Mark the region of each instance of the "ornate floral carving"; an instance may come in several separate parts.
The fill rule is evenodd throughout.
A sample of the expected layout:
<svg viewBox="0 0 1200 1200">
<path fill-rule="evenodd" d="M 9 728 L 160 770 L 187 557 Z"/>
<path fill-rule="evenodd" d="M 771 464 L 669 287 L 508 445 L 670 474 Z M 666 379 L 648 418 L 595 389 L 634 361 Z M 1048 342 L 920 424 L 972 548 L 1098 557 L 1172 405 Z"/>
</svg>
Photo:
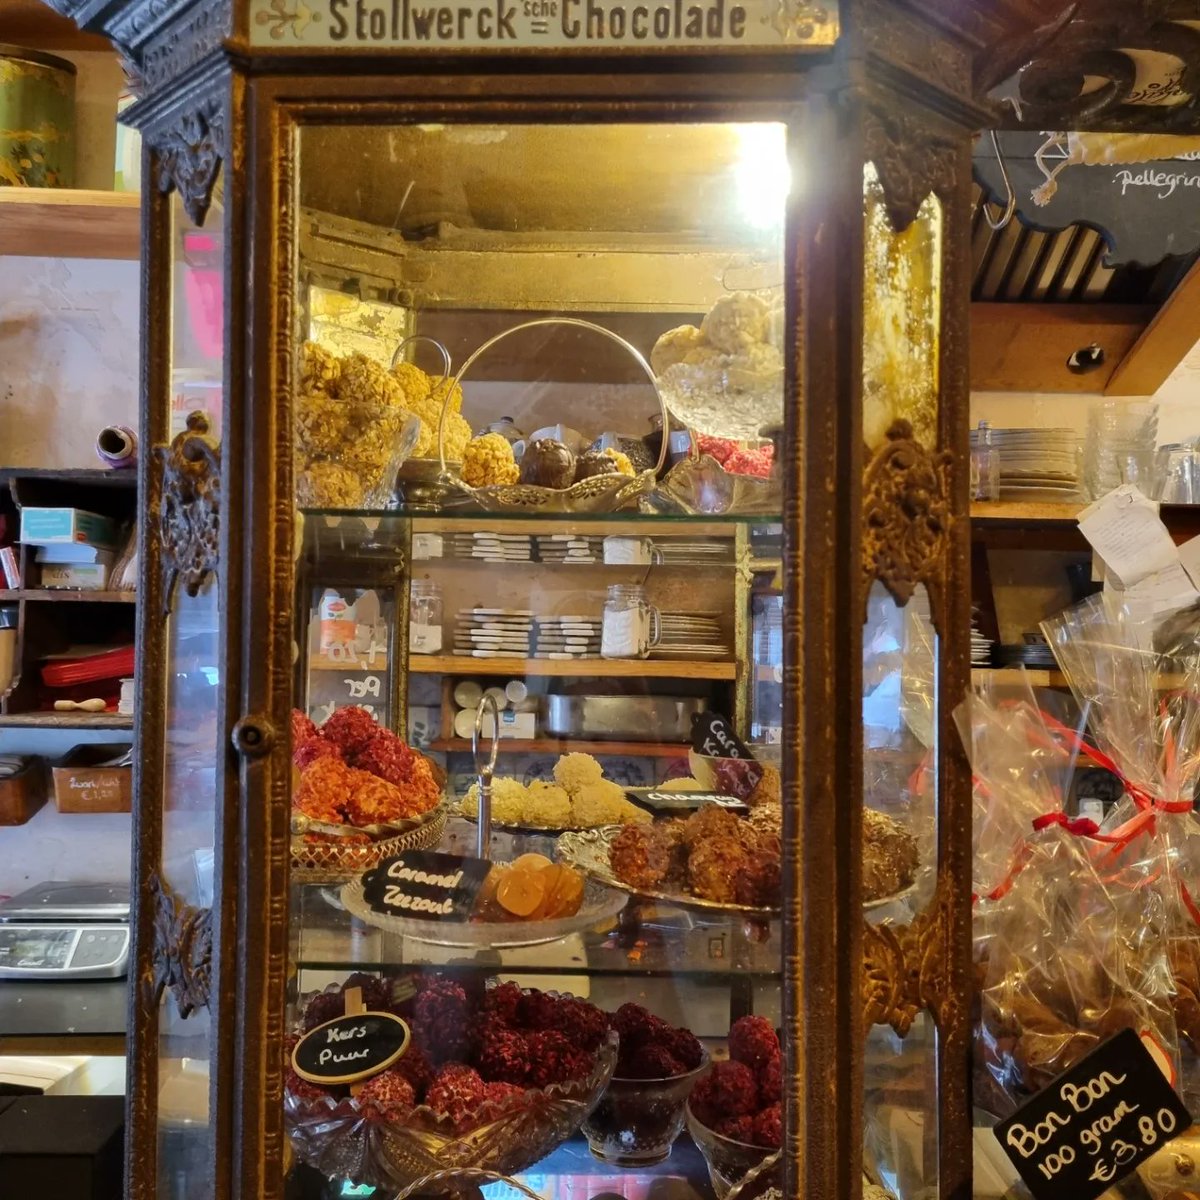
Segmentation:
<svg viewBox="0 0 1200 1200">
<path fill-rule="evenodd" d="M 897 233 L 907 229 L 916 218 L 921 206 L 932 191 L 942 198 L 950 194 L 955 184 L 956 145 L 952 138 L 942 136 L 900 105 L 895 110 L 886 112 L 874 107 L 868 109 L 865 118 L 867 159 L 875 164 L 885 195 L 889 214 Z"/>
<path fill-rule="evenodd" d="M 172 602 L 176 583 L 181 576 L 189 596 L 196 596 L 209 575 L 217 569 L 219 558 L 220 466 L 219 443 L 209 435 L 209 421 L 203 413 L 194 412 L 187 418 L 187 429 L 174 439 L 169 449 L 159 451 L 165 457 L 160 518 L 163 563 L 168 573 L 164 594 L 168 610 Z"/>
<path fill-rule="evenodd" d="M 951 520 L 947 495 L 946 475 L 950 454 L 933 454 L 913 438 L 912 424 L 905 420 L 896 420 L 888 431 L 886 440 L 866 469 L 864 484 L 863 527 L 863 569 L 868 585 L 875 579 L 882 581 L 900 606 L 908 603 L 918 585 L 924 583 L 936 604 L 946 557 Z"/>
<path fill-rule="evenodd" d="M 146 894 L 153 898 L 155 909 L 154 973 L 150 982 L 151 998 L 156 1007 L 161 1001 L 163 991 L 169 989 L 173 994 L 181 1017 L 186 1018 L 199 1008 L 208 1007 L 212 972 L 212 910 L 188 905 L 154 872 L 147 883 Z"/>
<path fill-rule="evenodd" d="M 951 1028 L 961 1015 L 966 998 L 955 994 L 950 975 L 952 918 L 956 892 L 948 875 L 941 876 L 933 902 L 907 926 L 865 923 L 863 943 L 863 967 L 861 988 L 864 1028 L 888 1024 L 900 1036 L 906 1036 L 920 1011 L 930 1011 L 942 1029 Z"/>
<path fill-rule="evenodd" d="M 864 41 L 871 54 L 898 66 L 920 80 L 932 82 L 954 94 L 965 98 L 971 96 L 973 65 L 968 48 L 943 37 L 920 16 L 897 8 L 883 0 L 871 0 L 861 19 L 861 29 Z"/>
<path fill-rule="evenodd" d="M 193 66 L 219 47 L 230 30 L 230 18 L 227 4 L 220 0 L 208 0 L 206 4 L 190 6 L 181 17 L 153 33 L 150 40 L 141 52 L 140 69 L 149 89 L 157 89 Z"/>
<path fill-rule="evenodd" d="M 148 131 L 146 135 L 157 153 L 157 185 L 164 194 L 177 188 L 189 216 L 196 225 L 203 225 L 224 152 L 225 116 L 220 96 L 212 96 L 193 107 L 182 111 L 175 123 Z"/>
</svg>

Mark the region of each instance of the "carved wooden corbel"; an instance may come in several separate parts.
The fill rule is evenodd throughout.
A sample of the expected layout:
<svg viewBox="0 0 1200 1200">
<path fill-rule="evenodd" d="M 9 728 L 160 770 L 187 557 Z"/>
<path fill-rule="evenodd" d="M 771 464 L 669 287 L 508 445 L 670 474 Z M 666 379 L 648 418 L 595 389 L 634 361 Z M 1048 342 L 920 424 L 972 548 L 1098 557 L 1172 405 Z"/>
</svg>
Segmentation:
<svg viewBox="0 0 1200 1200">
<path fill-rule="evenodd" d="M 159 529 L 164 569 L 167 573 L 164 590 L 165 607 L 170 610 L 176 585 L 181 577 L 188 595 L 195 597 L 208 578 L 218 568 L 221 482 L 219 443 L 209 435 L 209 421 L 202 412 L 194 412 L 187 418 L 187 429 L 176 437 L 169 448 L 161 449 L 164 461 Z"/>
<path fill-rule="evenodd" d="M 212 973 L 212 911 L 208 908 L 196 908 L 185 903 L 155 871 L 147 882 L 147 896 L 154 903 L 155 919 L 154 969 L 148 984 L 153 1006 L 159 1006 L 164 991 L 169 989 L 173 995 L 182 1018 L 209 1004 Z"/>
<path fill-rule="evenodd" d="M 868 586 L 877 579 L 883 583 L 900 606 L 907 605 L 919 584 L 924 584 L 937 604 L 949 549 L 950 518 L 947 479 L 950 454 L 933 454 L 913 438 L 912 426 L 907 420 L 897 420 L 889 428 L 886 441 L 870 462 L 865 472 L 863 511 L 863 570 Z"/>
</svg>

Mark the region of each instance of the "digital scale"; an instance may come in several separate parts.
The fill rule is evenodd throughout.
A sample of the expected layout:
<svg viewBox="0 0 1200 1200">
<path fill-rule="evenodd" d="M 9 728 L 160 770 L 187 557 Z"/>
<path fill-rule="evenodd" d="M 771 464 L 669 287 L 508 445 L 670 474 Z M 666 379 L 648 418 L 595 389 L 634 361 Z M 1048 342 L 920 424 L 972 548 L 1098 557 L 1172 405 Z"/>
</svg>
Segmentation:
<svg viewBox="0 0 1200 1200">
<path fill-rule="evenodd" d="M 49 980 L 78 980 L 120 978 L 127 973 L 130 944 L 130 896 L 128 884 L 78 884 L 49 881 L 0 904 L 0 979 Z"/>
</svg>

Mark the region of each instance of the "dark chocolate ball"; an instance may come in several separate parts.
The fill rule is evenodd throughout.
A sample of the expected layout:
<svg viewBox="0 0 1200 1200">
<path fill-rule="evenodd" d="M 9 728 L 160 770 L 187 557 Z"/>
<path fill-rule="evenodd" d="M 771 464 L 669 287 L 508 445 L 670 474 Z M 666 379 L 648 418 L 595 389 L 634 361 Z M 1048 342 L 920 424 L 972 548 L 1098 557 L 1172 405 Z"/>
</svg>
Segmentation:
<svg viewBox="0 0 1200 1200">
<path fill-rule="evenodd" d="M 600 451 L 588 451 L 576 459 L 575 482 L 598 476 L 610 475 L 619 473 L 618 465 L 614 459 Z"/>
<path fill-rule="evenodd" d="M 569 488 L 575 480 L 575 456 L 569 447 L 555 439 L 538 439 L 527 446 L 521 459 L 520 482 L 558 490 Z"/>
</svg>

